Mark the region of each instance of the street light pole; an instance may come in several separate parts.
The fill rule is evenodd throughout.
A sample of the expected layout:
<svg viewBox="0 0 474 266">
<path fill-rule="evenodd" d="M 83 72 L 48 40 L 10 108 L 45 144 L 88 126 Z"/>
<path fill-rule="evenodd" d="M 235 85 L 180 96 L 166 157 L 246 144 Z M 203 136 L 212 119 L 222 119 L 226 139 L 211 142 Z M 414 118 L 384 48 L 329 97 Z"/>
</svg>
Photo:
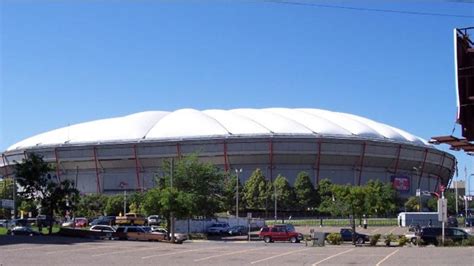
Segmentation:
<svg viewBox="0 0 474 266">
<path fill-rule="evenodd" d="M 236 214 L 237 222 L 238 224 L 239 212 L 239 173 L 242 173 L 242 168 L 238 169 L 235 169 L 236 177 Z"/>
</svg>

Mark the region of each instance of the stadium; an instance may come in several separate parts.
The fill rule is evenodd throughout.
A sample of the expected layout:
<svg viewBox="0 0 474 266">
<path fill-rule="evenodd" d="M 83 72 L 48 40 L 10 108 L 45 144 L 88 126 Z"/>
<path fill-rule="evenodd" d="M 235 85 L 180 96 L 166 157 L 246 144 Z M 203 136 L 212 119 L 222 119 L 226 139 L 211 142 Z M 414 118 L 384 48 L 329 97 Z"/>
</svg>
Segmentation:
<svg viewBox="0 0 474 266">
<path fill-rule="evenodd" d="M 236 169 L 244 169 L 238 176 L 243 183 L 256 168 L 261 168 L 267 179 L 272 180 L 280 174 L 286 177 L 292 184 L 300 170 L 309 173 L 315 185 L 324 178 L 330 179 L 333 183 L 363 185 L 370 179 L 391 182 L 403 197 L 414 195 L 416 190 L 437 191 L 439 185 L 447 186 L 453 175 L 456 161 L 453 155 L 435 148 L 424 140 L 400 129 L 351 114 L 315 109 L 266 108 L 260 109 L 205 110 L 183 109 L 170 112 L 164 111 L 147 111 L 120 117 L 99 120 L 72 125 L 43 133 L 26 139 L 10 146 L 2 155 L 0 166 L 3 175 L 8 176 L 12 174 L 14 161 L 20 161 L 30 153 L 41 154 L 46 161 L 57 167 L 51 175 L 59 180 L 68 179 L 75 181 L 78 189 L 84 193 L 115 193 L 125 190 L 145 190 L 153 187 L 156 174 L 161 174 L 163 161 L 195 153 L 204 161 L 212 163 L 226 171 L 232 172 Z"/>
</svg>

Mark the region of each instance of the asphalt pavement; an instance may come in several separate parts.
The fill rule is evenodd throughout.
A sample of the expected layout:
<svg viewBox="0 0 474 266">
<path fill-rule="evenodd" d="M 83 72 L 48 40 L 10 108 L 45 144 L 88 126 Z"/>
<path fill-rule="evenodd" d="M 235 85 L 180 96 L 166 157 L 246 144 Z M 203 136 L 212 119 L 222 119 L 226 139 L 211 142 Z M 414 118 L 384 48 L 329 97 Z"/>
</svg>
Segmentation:
<svg viewBox="0 0 474 266">
<path fill-rule="evenodd" d="M 387 247 L 381 246 L 375 247 L 363 246 L 355 247 L 347 243 L 339 246 L 309 247 L 303 243 L 295 244 L 280 242 L 266 244 L 261 241 L 215 241 L 201 240 L 187 241 L 182 244 L 173 244 L 158 242 L 130 241 L 91 240 L 74 238 L 41 236 L 37 237 L 19 236 L 1 236 L 0 241 L 0 265 L 139 265 L 266 265 L 414 265 L 471 265 L 474 260 L 474 249 L 470 247 L 418 247 L 414 246 L 402 247 Z"/>
</svg>

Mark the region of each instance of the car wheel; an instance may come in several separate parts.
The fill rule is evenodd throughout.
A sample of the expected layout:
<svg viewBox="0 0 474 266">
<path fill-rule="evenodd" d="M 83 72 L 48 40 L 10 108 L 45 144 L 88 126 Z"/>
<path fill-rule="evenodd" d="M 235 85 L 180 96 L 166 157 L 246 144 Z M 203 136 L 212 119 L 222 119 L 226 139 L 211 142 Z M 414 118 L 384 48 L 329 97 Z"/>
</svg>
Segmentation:
<svg viewBox="0 0 474 266">
<path fill-rule="evenodd" d="M 297 241 L 296 237 L 291 237 L 290 240 L 291 243 L 296 243 Z"/>
<path fill-rule="evenodd" d="M 417 244 L 417 240 L 416 237 L 414 237 L 410 239 L 411 243 L 415 245 Z"/>
<path fill-rule="evenodd" d="M 356 241 L 357 244 L 364 244 L 364 242 L 365 242 L 363 238 L 358 238 Z"/>
<path fill-rule="evenodd" d="M 264 238 L 264 242 L 266 243 L 270 243 L 272 241 L 270 237 L 269 236 L 265 236 Z"/>
</svg>

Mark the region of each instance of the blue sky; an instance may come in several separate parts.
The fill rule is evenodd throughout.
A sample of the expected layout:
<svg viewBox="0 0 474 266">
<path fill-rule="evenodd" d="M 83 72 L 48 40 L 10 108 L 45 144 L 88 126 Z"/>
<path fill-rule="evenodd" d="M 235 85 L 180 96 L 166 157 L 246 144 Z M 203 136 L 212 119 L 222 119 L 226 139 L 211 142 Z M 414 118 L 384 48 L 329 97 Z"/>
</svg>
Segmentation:
<svg viewBox="0 0 474 266">
<path fill-rule="evenodd" d="M 426 139 L 432 136 L 450 134 L 453 127 L 456 111 L 453 48 L 453 28 L 474 26 L 474 5 L 460 1 L 419 1 L 414 4 L 407 1 L 296 1 L 307 5 L 280 4 L 264 1 L 148 1 L 89 0 L 85 1 L 51 0 L 0 0 L 1 5 L 0 150 L 32 135 L 71 124 L 148 110 L 162 110 L 255 107 L 311 107 L 356 114 L 400 128 Z M 320 7 L 319 3 L 349 7 L 463 15 L 469 18 L 404 14 Z M 462 178 L 466 164 L 471 174 L 473 159 L 456 151 Z M 458 126 L 455 135 L 461 135 Z"/>
</svg>

